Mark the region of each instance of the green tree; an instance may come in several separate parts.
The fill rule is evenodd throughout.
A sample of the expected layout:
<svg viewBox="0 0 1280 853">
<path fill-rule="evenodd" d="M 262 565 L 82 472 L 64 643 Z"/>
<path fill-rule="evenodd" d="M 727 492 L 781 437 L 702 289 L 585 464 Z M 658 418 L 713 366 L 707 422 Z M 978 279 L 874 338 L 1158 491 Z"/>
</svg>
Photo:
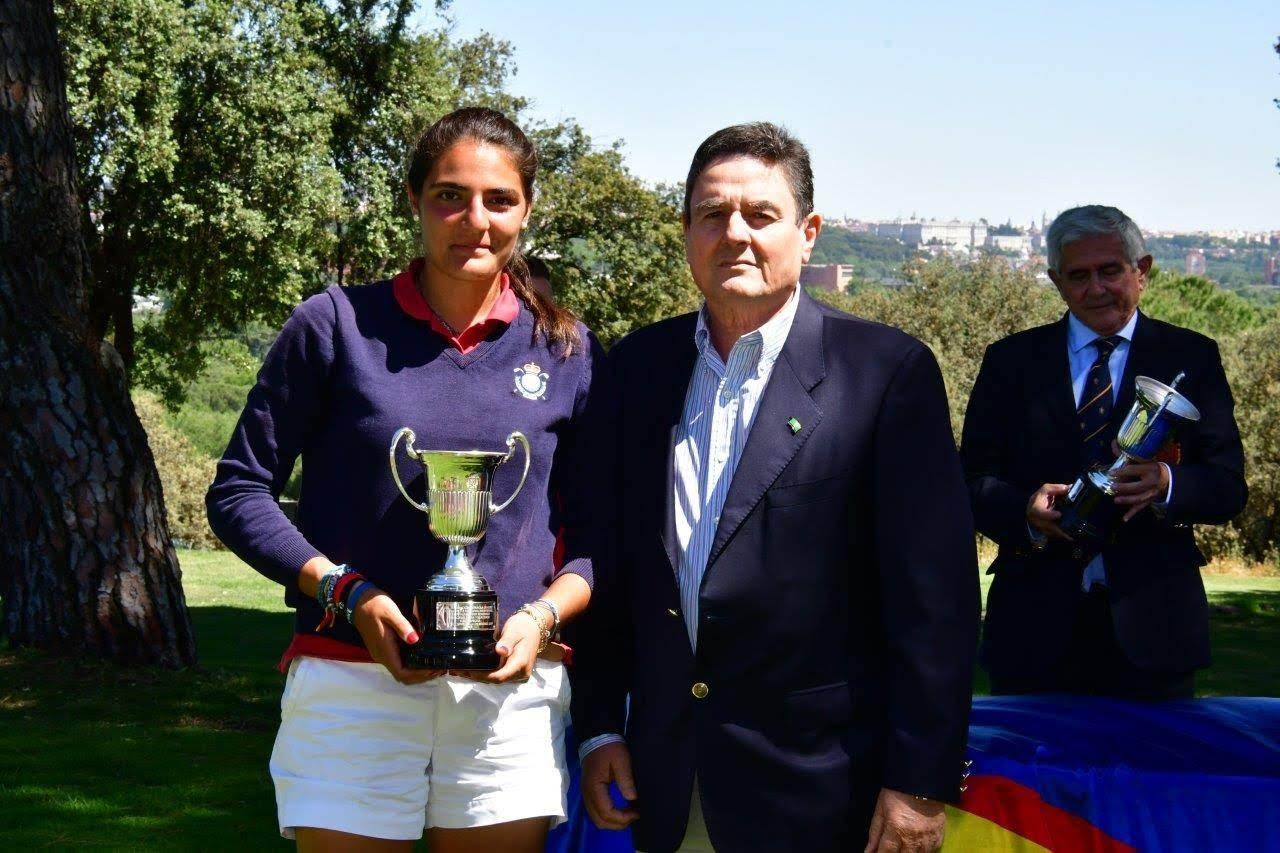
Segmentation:
<svg viewBox="0 0 1280 853">
<path fill-rule="evenodd" d="M 1210 337 L 1219 338 L 1261 325 L 1265 319 L 1265 313 L 1234 293 L 1224 290 L 1208 279 L 1156 269 L 1150 277 L 1148 285 L 1141 299 L 1141 310 L 1153 317 L 1198 331 Z"/>
<path fill-rule="evenodd" d="M 570 122 L 537 133 L 543 164 L 540 189 L 529 226 L 529 252 L 548 261 L 560 300 L 575 311 L 607 345 L 636 328 L 696 307 L 699 298 L 685 261 L 680 215 L 670 188 L 651 188 L 627 170 L 618 146 L 597 150 L 583 129 Z"/>
<path fill-rule="evenodd" d="M 867 233 L 854 232 L 841 227 L 827 227 L 822 230 L 816 243 L 810 262 L 814 264 L 851 264 L 859 278 L 875 281 L 901 282 L 900 272 L 904 263 L 915 254 L 914 250 L 898 240 Z"/>
<path fill-rule="evenodd" d="M 1244 512 L 1229 525 L 1200 528 L 1197 534 L 1202 546 L 1210 555 L 1233 555 L 1280 564 L 1280 320 L 1273 320 L 1265 325 L 1250 329 L 1219 342 L 1236 405 L 1235 412 L 1245 450 L 1245 471 L 1249 489 L 1249 498 Z"/>
<path fill-rule="evenodd" d="M 324 14 L 320 5 L 273 0 L 211 0 L 196 4 L 170 0 L 78 0 L 61 4 L 68 82 L 84 207 L 85 235 L 91 258 L 90 317 L 95 335 L 111 335 L 132 377 L 176 397 L 181 383 L 202 367 L 201 349 L 192 342 L 236 328 L 255 317 L 278 319 L 319 281 L 316 254 L 333 239 L 327 226 L 339 201 L 339 182 L 329 156 L 328 129 L 335 103 L 322 63 L 309 43 Z M 167 302 L 162 316 L 134 332 L 132 311 L 134 296 L 158 296 Z"/>
<path fill-rule="evenodd" d="M 842 310 L 900 328 L 926 343 L 938 358 L 946 384 L 954 434 L 959 437 L 967 401 L 987 346 L 1009 334 L 1056 319 L 1065 309 L 1054 288 L 1040 284 L 1032 274 L 1011 268 L 1003 259 L 986 257 L 970 262 L 960 262 L 944 255 L 936 259 L 912 261 L 902 271 L 910 286 L 870 289 L 848 296 L 824 293 L 815 294 Z"/>
<path fill-rule="evenodd" d="M 296 302 L 329 282 L 366 281 L 398 268 L 415 252 L 416 237 L 404 198 L 404 155 L 422 128 L 460 103 L 490 104 L 516 114 L 525 103 L 503 89 L 513 69 L 511 45 L 484 34 L 466 42 L 451 38 L 447 24 L 426 33 L 410 27 L 411 0 L 62 0 L 70 96 L 84 190 L 84 226 L 95 273 L 89 291 L 94 333 L 114 339 L 133 381 L 159 390 L 172 404 L 206 361 L 198 341 L 229 334 L 257 320 L 276 327 Z M 134 330 L 133 297 L 160 296 L 167 308 L 155 319 Z"/>
<path fill-rule="evenodd" d="M 319 264 L 339 284 L 367 282 L 393 273 L 418 252 L 418 234 L 406 199 L 404 177 L 406 155 L 423 129 L 456 106 L 490 106 L 516 118 L 527 102 L 504 91 L 514 68 L 512 45 L 484 33 L 465 41 L 451 40 L 448 26 L 429 32 L 412 31 L 407 20 L 417 4 L 414 0 L 344 0 L 324 6 L 323 20 L 313 44 L 325 65 L 336 99 L 330 131 L 331 157 L 341 181 L 341 202 L 329 226 L 335 237 Z"/>
</svg>

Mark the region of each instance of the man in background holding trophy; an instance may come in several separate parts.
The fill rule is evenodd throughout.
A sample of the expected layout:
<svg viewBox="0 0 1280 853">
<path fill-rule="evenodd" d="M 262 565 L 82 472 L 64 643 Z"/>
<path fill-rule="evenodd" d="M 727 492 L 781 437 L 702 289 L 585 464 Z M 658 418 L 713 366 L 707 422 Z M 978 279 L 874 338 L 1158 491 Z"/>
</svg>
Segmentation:
<svg viewBox="0 0 1280 853">
<path fill-rule="evenodd" d="M 1013 335 L 988 347 L 967 408 L 961 451 L 978 530 L 999 545 L 988 602 L 981 657 L 994 693 L 1073 692 L 1150 700 L 1193 696 L 1193 671 L 1209 665 L 1208 607 L 1198 568 L 1206 562 L 1193 540 L 1192 523 L 1226 523 L 1243 508 L 1246 498 L 1242 446 L 1233 413 L 1233 402 L 1215 342 L 1198 333 L 1149 318 L 1136 309 L 1153 262 L 1137 224 L 1116 208 L 1094 205 L 1067 210 L 1047 230 L 1048 272 L 1069 310 L 1062 320 Z"/>
</svg>

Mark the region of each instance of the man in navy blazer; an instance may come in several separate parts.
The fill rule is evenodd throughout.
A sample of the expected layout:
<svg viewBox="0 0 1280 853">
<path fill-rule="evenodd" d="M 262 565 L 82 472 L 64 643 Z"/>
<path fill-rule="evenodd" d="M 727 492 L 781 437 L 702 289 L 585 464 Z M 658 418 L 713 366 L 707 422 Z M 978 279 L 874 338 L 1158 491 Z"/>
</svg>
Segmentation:
<svg viewBox="0 0 1280 853">
<path fill-rule="evenodd" d="M 1064 211 L 1046 233 L 1050 274 L 1069 310 L 1060 321 L 1018 333 L 988 347 L 967 408 L 961 450 L 979 531 L 999 544 L 983 636 L 982 659 L 995 693 L 1086 693 L 1145 700 L 1191 697 L 1194 671 L 1210 664 L 1207 602 L 1199 570 L 1205 561 L 1192 536 L 1192 523 L 1224 523 L 1241 511 L 1246 499 L 1242 449 L 1231 394 L 1215 342 L 1197 333 L 1149 318 L 1137 310 L 1152 262 L 1138 225 L 1117 208 L 1092 205 Z M 1071 540 L 1057 524 L 1062 514 L 1054 505 L 1088 466 L 1115 461 L 1112 442 L 1135 397 L 1135 376 L 1146 376 L 1168 384 L 1180 371 L 1186 374 L 1178 389 L 1199 409 L 1200 419 L 1182 435 L 1174 458 L 1124 467 L 1115 502 L 1124 508 L 1124 522 L 1112 540 L 1099 550 Z"/>
<path fill-rule="evenodd" d="M 583 742 L 583 790 L 588 810 L 598 825 L 616 828 L 635 822 L 635 842 L 642 851 L 933 850 L 942 842 L 943 802 L 956 798 L 961 783 L 978 624 L 978 590 L 973 528 L 939 368 L 927 347 L 898 330 L 849 316 L 813 301 L 797 285 L 820 229 L 807 150 L 781 127 L 756 123 L 727 128 L 708 137 L 695 154 L 686 185 L 684 220 L 689 267 L 706 300 L 701 311 L 654 324 L 625 338 L 610 352 L 621 393 L 617 569 L 598 580 L 592 608 L 575 636 L 573 723 Z M 632 803 L 620 809 L 607 796 L 611 780 Z"/>
</svg>

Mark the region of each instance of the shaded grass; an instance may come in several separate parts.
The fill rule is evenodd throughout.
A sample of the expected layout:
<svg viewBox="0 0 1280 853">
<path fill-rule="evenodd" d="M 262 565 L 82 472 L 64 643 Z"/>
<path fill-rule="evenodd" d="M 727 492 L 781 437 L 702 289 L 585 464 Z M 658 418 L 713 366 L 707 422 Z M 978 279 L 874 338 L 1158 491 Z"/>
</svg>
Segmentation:
<svg viewBox="0 0 1280 853">
<path fill-rule="evenodd" d="M 1249 568 L 1234 564 L 1229 571 L 1206 572 L 1202 575 L 1210 605 L 1210 626 L 1213 662 L 1211 668 L 1196 673 L 1196 691 L 1198 696 L 1280 696 L 1280 667 L 1276 663 L 1280 658 L 1280 578 L 1271 567 L 1261 566 Z M 989 694 L 989 682 L 984 671 L 979 670 L 975 677 L 975 695 Z M 983 573 L 981 583 L 981 596 L 985 603 L 992 577 Z"/>
<path fill-rule="evenodd" d="M 288 849 L 276 834 L 273 788 L 266 767 L 278 719 L 278 701 L 283 679 L 273 666 L 292 632 L 292 618 L 283 606 L 281 590 L 225 552 L 182 551 L 183 583 L 197 634 L 202 668 L 177 672 L 121 668 L 95 661 L 55 658 L 29 651 L 0 651 L 0 769 L 0 836 L 12 848 L 187 849 Z M 1200 695 L 1280 695 L 1280 577 L 1205 574 L 1211 600 L 1215 667 L 1199 678 Z M 978 674 L 977 692 L 986 693 L 985 676 Z"/>
<path fill-rule="evenodd" d="M 279 588 L 223 552 L 180 552 L 186 591 L 201 656 L 202 668 L 181 671 L 123 668 L 97 661 L 56 658 L 25 650 L 0 652 L 0 768 L 0 833 L 9 848 L 86 846 L 104 849 L 233 849 L 246 846 L 288 848 L 275 831 L 274 796 L 266 765 L 278 720 L 278 701 L 283 678 L 273 667 L 291 632 L 293 619 L 283 606 Z"/>
</svg>

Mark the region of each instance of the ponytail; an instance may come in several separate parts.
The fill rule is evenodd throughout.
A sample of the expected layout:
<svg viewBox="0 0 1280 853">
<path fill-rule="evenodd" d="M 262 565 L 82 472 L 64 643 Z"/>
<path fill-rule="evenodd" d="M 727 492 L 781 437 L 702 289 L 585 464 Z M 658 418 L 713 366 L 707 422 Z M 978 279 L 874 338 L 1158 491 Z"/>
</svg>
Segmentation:
<svg viewBox="0 0 1280 853">
<path fill-rule="evenodd" d="M 540 335 L 544 337 L 551 349 L 557 350 L 561 358 L 568 358 L 582 343 L 575 314 L 548 299 L 533 286 L 530 271 L 522 254 L 518 250 L 512 257 L 505 269 L 509 277 L 510 285 L 518 297 L 529 307 L 534 319 L 534 343 Z"/>
</svg>

